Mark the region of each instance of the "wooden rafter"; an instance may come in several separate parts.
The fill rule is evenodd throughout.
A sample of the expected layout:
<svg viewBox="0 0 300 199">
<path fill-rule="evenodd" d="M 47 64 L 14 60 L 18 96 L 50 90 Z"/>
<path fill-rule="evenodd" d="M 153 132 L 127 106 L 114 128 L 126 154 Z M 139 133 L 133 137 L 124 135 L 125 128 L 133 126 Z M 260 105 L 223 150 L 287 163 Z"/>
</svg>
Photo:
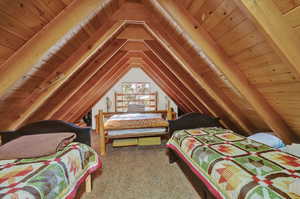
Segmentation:
<svg viewBox="0 0 300 199">
<path fill-rule="evenodd" d="M 174 1 L 168 0 L 158 0 L 163 7 L 175 20 L 179 25 L 182 28 L 188 33 L 197 46 L 201 47 L 205 53 L 219 68 L 235 86 L 248 100 L 250 104 L 254 107 L 257 112 L 265 121 L 273 131 L 287 143 L 291 143 L 291 141 L 295 139 L 289 128 L 281 117 L 273 108 L 264 98 L 259 92 L 247 79 L 244 74 L 240 71 L 236 65 L 215 42 L 205 30 L 191 17 L 187 11 L 177 5 Z"/>
<path fill-rule="evenodd" d="M 172 57 L 167 51 L 166 49 L 159 45 L 160 44 L 156 41 L 145 41 L 151 50 L 156 53 L 156 54 L 149 52 L 145 52 L 148 57 L 151 57 L 152 60 L 156 60 L 158 61 L 155 57 L 155 55 L 159 57 L 160 55 L 161 60 L 164 60 L 167 67 L 169 64 L 169 70 L 173 71 L 174 75 L 177 76 L 180 81 L 185 83 L 192 92 L 194 96 L 198 96 L 198 101 L 199 99 L 201 104 L 205 104 L 209 113 L 213 114 L 213 115 L 221 118 L 224 125 L 228 128 L 233 128 L 234 125 L 233 122 L 228 119 L 228 116 L 224 110 L 216 103 L 215 102 L 213 98 L 212 98 L 202 89 L 200 84 L 195 81 L 181 65 L 174 59 Z"/>
<path fill-rule="evenodd" d="M 116 69 L 119 68 L 127 62 L 128 58 L 129 57 L 125 57 L 116 62 L 112 59 L 107 62 L 101 69 L 97 71 L 97 73 L 84 84 L 77 92 L 73 94 L 69 101 L 65 102 L 63 106 L 50 118 L 53 119 L 62 119 L 68 116 L 69 112 L 76 108 L 76 105 L 81 102 L 82 102 L 81 99 L 86 100 L 89 95 L 93 95 L 93 92 L 100 92 L 98 91 L 93 88 L 97 86 L 95 85 L 100 85 L 101 88 L 101 86 L 102 80 L 106 78 L 106 79 L 115 72 Z"/>
<path fill-rule="evenodd" d="M 144 52 L 144 54 L 140 55 L 148 65 L 148 66 L 154 68 L 156 72 L 157 71 L 158 71 L 162 74 L 164 74 L 165 79 L 170 79 L 170 80 L 169 84 L 173 84 L 175 88 L 176 86 L 178 90 L 178 92 L 182 95 L 186 96 L 188 101 L 196 108 L 195 110 L 199 111 L 199 112 L 211 115 L 211 114 L 203 104 L 194 95 L 189 89 L 186 84 L 185 84 L 175 75 L 171 72 L 164 63 L 159 60 L 153 53 L 149 50 Z"/>
<path fill-rule="evenodd" d="M 74 110 L 69 113 L 65 119 L 65 120 L 74 122 L 75 121 L 79 119 L 83 116 L 89 111 L 90 111 L 92 106 L 93 106 L 111 89 L 114 85 L 116 83 L 131 69 L 130 65 L 126 63 L 120 67 L 116 67 L 116 71 L 108 75 L 107 78 L 102 81 L 96 86 L 94 88 L 94 93 L 90 94 L 89 98 L 80 101 L 84 103 L 79 103 L 78 105 L 78 109 Z"/>
<path fill-rule="evenodd" d="M 177 58 L 181 60 L 182 64 L 189 73 L 201 86 L 229 115 L 236 121 L 243 130 L 249 134 L 251 132 L 255 129 L 254 125 L 248 119 L 240 109 L 233 102 L 213 81 L 206 79 L 204 73 L 209 70 L 209 66 L 202 61 L 200 57 L 194 57 L 184 49 L 182 45 L 179 43 L 169 34 L 153 19 L 152 21 L 147 23 L 147 24 L 151 29 L 153 31 L 171 45 L 167 48 L 175 54 Z M 199 67 L 202 63 L 206 68 L 204 71 L 203 67 Z M 211 73 L 215 76 L 217 75 L 214 72 Z"/>
<path fill-rule="evenodd" d="M 124 3 L 123 3 L 119 10 L 112 16 L 112 20 L 122 20 L 131 21 L 135 22 L 148 21 L 150 17 L 150 13 L 148 9 L 142 4 L 140 3 L 136 3 L 126 2 Z"/>
<path fill-rule="evenodd" d="M 164 79 L 158 74 L 149 67 L 148 68 L 146 63 L 145 65 L 141 65 L 144 66 L 141 68 L 148 76 L 152 78 L 155 83 L 161 87 L 161 88 L 181 109 L 186 112 L 191 112 L 196 111 L 189 106 L 191 105 L 188 105 L 187 101 L 183 95 L 177 95 L 176 91 L 175 89 L 170 87 L 171 86 L 164 81 L 167 79 Z"/>
<path fill-rule="evenodd" d="M 122 22 L 116 22 L 109 30 L 101 28 L 76 51 L 72 55 L 72 56 L 67 59 L 62 65 L 70 66 L 64 74 L 64 78 L 62 78 L 40 95 L 28 108 L 25 112 L 20 114 L 18 119 L 16 120 L 7 127 L 9 129 L 14 129 L 21 125 L 25 120 L 29 118 L 32 113 L 33 113 L 65 82 L 90 58 L 110 39 L 112 35 L 119 31 L 119 29 L 126 23 Z"/>
<path fill-rule="evenodd" d="M 234 0 L 245 12 L 249 14 L 250 18 L 262 29 L 266 36 L 273 45 L 283 60 L 287 61 L 292 68 L 299 76 L 300 74 L 300 58 L 299 54 L 300 50 L 300 39 L 293 28 L 283 16 L 278 8 L 272 0 L 255 1 L 241 0 Z"/>
<path fill-rule="evenodd" d="M 0 81 L 1 88 L 0 89 L 0 96 L 4 94 L 7 89 L 11 87 L 14 83 L 30 70 L 34 65 L 40 61 L 43 56 L 47 53 L 49 49 L 56 45 L 59 40 L 64 36 L 72 29 L 77 26 L 83 21 L 87 19 L 92 14 L 96 12 L 103 3 L 103 0 L 97 0 L 81 1 L 77 0 L 65 9 L 47 25 L 33 37 L 21 48 L 6 61 L 1 67 L 0 73 L 6 75 L 6 78 L 1 78 Z"/>
<path fill-rule="evenodd" d="M 84 67 L 76 77 L 60 91 L 60 94 L 58 94 L 56 99 L 53 100 L 57 102 L 56 107 L 51 110 L 51 112 L 49 109 L 47 116 L 44 118 L 47 119 L 51 118 L 52 114 L 58 110 L 62 105 L 65 102 L 69 100 L 71 96 L 93 76 L 110 58 L 114 58 L 114 60 L 115 60 L 124 56 L 125 56 L 126 52 L 118 50 L 126 43 L 126 40 L 122 39 L 117 39 L 112 42 L 109 46 L 105 47 L 91 63 Z M 62 98 L 63 95 L 63 100 Z"/>
<path fill-rule="evenodd" d="M 120 59 L 126 55 L 126 51 L 119 51 L 120 48 L 125 44 L 126 40 L 120 40 L 118 39 L 113 41 L 101 51 L 97 55 L 95 58 L 76 73 L 75 73 L 73 78 L 68 81 L 44 103 L 42 107 L 37 110 L 36 113 L 31 116 L 26 122 L 27 123 L 36 121 L 44 119 L 48 119 L 52 117 L 52 115 L 60 109 L 63 105 L 65 103 L 90 79 L 103 65 L 111 59 L 109 63 L 117 63 Z"/>
<path fill-rule="evenodd" d="M 145 71 L 152 71 L 150 78 L 152 76 L 156 77 L 156 79 L 160 80 L 160 84 L 165 84 L 169 86 L 173 92 L 170 96 L 171 97 L 178 95 L 181 99 L 181 103 L 184 102 L 191 112 L 204 112 L 197 106 L 197 102 L 200 103 L 194 98 L 196 97 L 191 97 L 192 95 L 182 83 L 175 77 L 169 72 L 171 71 L 163 71 L 160 66 L 157 65 L 144 55 L 141 55 L 145 62 L 144 67 L 143 67 Z M 157 78 L 160 77 L 160 79 Z"/>
</svg>

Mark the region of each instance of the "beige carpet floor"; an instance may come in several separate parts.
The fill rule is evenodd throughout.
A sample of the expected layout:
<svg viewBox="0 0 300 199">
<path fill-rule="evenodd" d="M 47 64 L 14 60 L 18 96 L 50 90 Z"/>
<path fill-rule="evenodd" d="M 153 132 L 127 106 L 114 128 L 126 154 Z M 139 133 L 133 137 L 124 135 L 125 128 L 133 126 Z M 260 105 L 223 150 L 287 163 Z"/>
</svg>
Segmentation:
<svg viewBox="0 0 300 199">
<path fill-rule="evenodd" d="M 163 147 L 125 147 L 114 149 L 110 148 L 108 155 L 102 158 L 103 162 L 103 169 L 101 173 L 99 172 L 93 176 L 93 189 L 91 193 L 81 193 L 81 199 L 170 199 L 195 199 L 200 198 L 199 196 L 177 165 L 177 164 L 168 164 L 168 158 Z"/>
</svg>

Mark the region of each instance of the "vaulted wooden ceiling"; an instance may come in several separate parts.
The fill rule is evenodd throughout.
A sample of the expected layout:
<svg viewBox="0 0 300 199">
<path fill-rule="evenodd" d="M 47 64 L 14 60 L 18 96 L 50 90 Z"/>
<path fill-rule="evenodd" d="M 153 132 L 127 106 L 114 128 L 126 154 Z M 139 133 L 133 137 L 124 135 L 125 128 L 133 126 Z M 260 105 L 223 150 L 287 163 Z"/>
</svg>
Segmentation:
<svg viewBox="0 0 300 199">
<path fill-rule="evenodd" d="M 300 83 L 299 79 L 300 69 L 300 5 L 299 1 L 281 0 L 249 1 L 245 0 L 92 0 L 87 1 L 73 0 L 2 0 L 0 4 L 0 72 L 0 130 L 14 129 L 26 123 L 44 119 L 61 119 L 73 122 L 82 116 L 132 67 L 140 67 L 186 112 L 200 112 L 222 118 L 222 123 L 227 127 L 248 135 L 256 131 L 273 130 L 287 143 L 300 137 Z"/>
</svg>

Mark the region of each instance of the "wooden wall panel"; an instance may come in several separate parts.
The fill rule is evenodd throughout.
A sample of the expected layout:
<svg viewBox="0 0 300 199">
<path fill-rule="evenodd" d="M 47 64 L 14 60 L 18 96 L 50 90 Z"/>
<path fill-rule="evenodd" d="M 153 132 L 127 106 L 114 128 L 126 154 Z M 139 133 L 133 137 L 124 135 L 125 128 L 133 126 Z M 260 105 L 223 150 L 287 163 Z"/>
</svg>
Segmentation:
<svg viewBox="0 0 300 199">
<path fill-rule="evenodd" d="M 157 28 L 156 34 L 160 35 L 159 38 L 163 38 L 168 42 L 167 46 L 173 46 L 169 49 L 175 49 L 178 58 L 182 60 L 180 57 L 184 59 L 183 63 L 185 63 L 187 68 L 189 68 L 188 71 L 194 71 L 190 73 L 198 82 L 204 89 L 208 91 L 212 98 L 216 100 L 229 114 L 229 115 L 233 116 L 244 129 L 244 131 L 250 132 L 259 130 L 262 125 L 264 130 L 266 125 L 263 125 L 263 122 L 259 122 L 259 125 L 256 125 L 257 121 L 261 121 L 261 118 L 256 114 L 249 122 L 247 110 L 251 110 L 250 106 L 244 98 L 244 106 L 237 107 L 233 104 L 237 100 L 241 100 L 241 96 L 236 94 L 236 90 L 232 90 L 232 86 L 226 89 L 231 90 L 232 96 L 231 94 L 230 97 L 225 96 L 223 91 L 221 85 L 229 84 L 228 80 L 224 80 L 224 75 L 220 75 L 213 71 L 211 67 L 207 65 L 204 60 L 200 57 L 198 52 L 180 35 L 175 38 L 173 34 L 174 30 L 168 22 L 162 18 L 156 17 L 160 14 L 154 14 L 154 20 L 157 20 L 158 26 L 154 22 L 149 25 L 154 32 Z M 208 70 L 212 75 L 206 79 Z M 222 79 L 214 84 L 213 79 Z M 164 27 L 163 29 L 159 27 Z M 197 74 L 196 76 L 193 74 Z M 254 125 L 250 124 L 253 123 Z"/>
<path fill-rule="evenodd" d="M 39 31 L 47 24 L 65 8 L 72 0 L 68 2 L 63 2 L 60 0 L 47 1 L 45 0 L 36 1 L 30 0 L 2 0 L 0 3 L 0 67 L 1 69 L 1 64 L 17 50 L 36 33 Z M 12 50 L 3 50 L 3 48 L 7 48 Z"/>
<path fill-rule="evenodd" d="M 287 21 L 289 24 L 294 30 L 300 39 L 300 0 L 294 0 L 296 1 L 292 3 L 290 2 L 285 1 L 287 0 L 283 0 L 281 1 L 287 4 L 286 6 L 290 6 L 288 7 L 292 9 L 290 9 L 289 12 L 285 13 L 283 16 Z M 280 5 L 279 8 L 281 8 Z"/>
<path fill-rule="evenodd" d="M 297 105 L 293 102 L 300 98 L 298 94 L 300 92 L 299 83 L 299 75 L 294 72 L 290 66 L 286 63 L 284 61 L 269 42 L 268 38 L 263 34 L 256 24 L 255 24 L 250 20 L 245 12 L 236 7 L 236 8 L 221 21 L 213 27 L 207 29 L 210 34 L 224 50 L 231 59 L 235 61 L 251 83 L 256 86 L 266 99 L 290 126 L 295 133 L 300 134 L 300 123 L 295 122 L 300 120 L 300 113 L 296 111 L 295 106 L 289 106 L 286 104 L 292 104 Z M 296 31 L 299 29 L 300 22 L 299 17 L 300 15 L 299 2 L 295 1 L 281 0 L 272 0 L 276 3 L 286 19 Z M 253 113 L 253 119 L 257 121 L 261 129 L 265 128 L 265 123 L 260 123 L 253 110 L 249 109 L 248 112 L 250 118 Z M 291 114 L 295 116 L 294 118 L 289 117 Z M 267 92 L 268 90 L 272 90 L 272 92 Z M 241 101 L 237 101 L 237 103 L 241 103 Z M 229 96 L 231 95 L 227 92 L 226 92 Z M 205 28 L 203 21 L 202 24 Z M 280 93 L 285 93 L 284 95 Z"/>
<path fill-rule="evenodd" d="M 296 82 L 283 83 L 277 84 L 271 84 L 260 86 L 258 86 L 259 90 L 264 94 L 266 98 L 276 109 L 282 116 L 295 133 L 300 137 L 300 110 L 299 106 L 300 98 L 300 81 L 296 81 Z"/>
<path fill-rule="evenodd" d="M 233 102 L 240 110 L 248 120 L 250 120 L 253 125 L 252 132 L 256 132 L 262 130 L 266 130 L 270 128 L 266 125 L 266 124 L 256 112 L 252 106 L 249 103 L 246 98 L 243 97 L 243 96 L 236 92 L 234 90 L 224 83 L 224 81 L 212 71 L 208 71 L 202 76 L 204 77 L 218 87 L 219 92 L 223 92 L 227 97 L 233 101 Z"/>
<path fill-rule="evenodd" d="M 0 115 L 5 115 L 11 121 L 15 121 L 16 119 L 21 117 L 21 113 L 24 113 L 27 109 L 29 104 L 33 103 L 35 99 L 39 98 L 46 91 L 58 82 L 65 78 L 64 72 L 70 67 L 70 64 L 62 64 L 73 55 L 75 51 L 81 47 L 83 43 L 89 39 L 91 34 L 95 33 L 100 27 L 103 29 L 109 29 L 111 22 L 108 18 L 108 16 L 114 14 L 108 11 L 107 17 L 103 18 L 106 23 L 104 24 L 98 23 L 99 19 L 97 15 L 93 18 L 68 40 L 65 40 L 63 46 L 54 50 L 52 54 L 43 60 L 38 64 L 32 67 L 31 70 L 15 83 L 8 91 L 6 95 L 0 96 L 0 107 L 2 107 Z M 2 19 L 0 17 L 0 64 L 6 61 L 15 51 L 19 49 L 26 40 L 19 36 L 19 34 L 6 33 L 7 37 L 3 37 L 5 36 L 3 32 L 10 30 L 6 27 L 5 30 L 1 24 Z M 56 17 L 53 7 L 59 8 L 61 5 L 68 6 L 61 1 L 55 1 L 50 2 L 44 1 L 34 2 L 33 7 L 38 5 L 41 10 L 40 11 L 47 13 L 53 17 Z M 5 98 L 13 98 L 15 103 L 20 107 L 14 111 L 10 111 L 14 105 Z M 48 3 L 53 5 L 55 7 L 48 6 L 44 11 L 43 9 Z M 30 3 L 31 1 L 26 1 L 26 3 Z M 0 12 L 1 10 L 1 4 L 0 2 Z M 14 11 L 13 7 L 10 11 Z M 4 126 L 9 124 L 1 125 L 5 128 Z M 31 11 L 34 8 L 30 7 Z M 5 104 L 3 107 L 1 103 Z"/>
<path fill-rule="evenodd" d="M 299 6 L 300 6 L 300 0 L 273 0 L 273 1 L 277 6 L 282 13 L 284 14 L 290 11 Z"/>
</svg>

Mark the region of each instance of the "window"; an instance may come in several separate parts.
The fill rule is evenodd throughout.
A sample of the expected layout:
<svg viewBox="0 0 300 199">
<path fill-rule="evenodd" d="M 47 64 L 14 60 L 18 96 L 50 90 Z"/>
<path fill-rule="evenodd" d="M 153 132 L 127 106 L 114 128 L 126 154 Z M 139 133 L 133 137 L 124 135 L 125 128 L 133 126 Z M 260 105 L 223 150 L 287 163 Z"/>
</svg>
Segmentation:
<svg viewBox="0 0 300 199">
<path fill-rule="evenodd" d="M 122 85 L 122 92 L 128 94 L 138 94 L 136 93 L 143 94 L 150 93 L 151 91 L 151 83 L 149 82 L 123 82 Z"/>
<path fill-rule="evenodd" d="M 128 104 L 135 104 L 144 105 L 145 107 L 145 111 L 152 111 L 157 110 L 157 93 L 152 91 L 152 86 L 150 82 L 123 82 L 121 86 L 121 93 L 115 93 L 115 110 L 118 112 L 126 112 L 128 107 Z"/>
</svg>

